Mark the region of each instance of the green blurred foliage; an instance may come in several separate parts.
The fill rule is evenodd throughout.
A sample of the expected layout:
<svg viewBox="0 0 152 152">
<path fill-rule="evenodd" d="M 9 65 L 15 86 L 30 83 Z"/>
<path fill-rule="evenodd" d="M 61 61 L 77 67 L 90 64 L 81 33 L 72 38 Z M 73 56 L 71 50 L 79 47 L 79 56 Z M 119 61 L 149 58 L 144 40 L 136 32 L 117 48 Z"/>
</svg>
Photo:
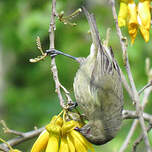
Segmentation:
<svg viewBox="0 0 152 152">
<path fill-rule="evenodd" d="M 3 57 L 3 67 L 5 73 L 4 78 L 4 87 L 3 100 L 1 106 L 1 118 L 4 119 L 9 127 L 15 130 L 22 131 L 27 131 L 32 130 L 34 126 L 40 127 L 48 123 L 53 115 L 59 113 L 61 109 L 59 104 L 59 100 L 55 92 L 55 88 L 50 69 L 50 58 L 45 59 L 45 60 L 35 64 L 29 63 L 29 59 L 35 57 L 40 54 L 40 53 L 36 47 L 35 41 L 37 36 L 40 36 L 43 49 L 45 50 L 49 48 L 48 32 L 51 9 L 51 1 L 45 0 L 46 1 L 36 0 L 31 1 L 29 0 L 0 0 L 0 46 Z M 81 56 L 85 57 L 88 55 L 91 42 L 88 34 L 89 26 L 83 14 L 73 19 L 72 21 L 77 23 L 77 27 L 72 27 L 69 25 L 65 25 L 57 20 L 55 34 L 55 44 L 56 48 L 74 56 Z M 139 32 L 133 46 L 130 45 L 130 39 L 127 32 L 127 28 L 122 29 L 124 35 L 128 38 L 128 49 L 130 64 L 137 88 L 140 89 L 143 85 L 147 83 L 147 78 L 145 72 L 145 58 L 152 58 L 151 47 L 151 43 L 152 39 L 147 43 L 144 42 Z M 116 57 L 123 71 L 125 72 L 123 64 L 120 43 L 116 33 L 114 20 L 113 19 L 111 9 L 106 2 L 102 3 L 99 1 L 90 2 L 91 11 L 95 14 L 100 33 L 101 33 L 101 39 L 104 40 L 106 35 L 106 31 L 109 26 L 111 29 L 111 34 L 109 43 L 113 48 Z M 70 92 L 72 95 L 73 89 L 72 85 L 74 77 L 79 65 L 74 61 L 62 56 L 57 56 L 56 61 L 58 69 L 60 81 Z M 117 137 L 110 142 L 102 146 L 95 146 L 97 152 L 117 152 L 124 140 L 131 125 L 132 120 L 125 120 L 121 129 Z M 64 9 L 66 16 L 81 6 L 81 1 L 79 0 L 72 1 L 68 0 L 57 1 L 57 11 L 60 12 Z M 134 109 L 131 101 L 125 90 L 124 91 L 125 102 L 123 107 L 126 109 Z M 24 151 L 29 151 L 34 141 L 34 139 L 17 146 L 19 148 Z M 4 135 L 0 128 L 0 136 L 6 139 L 13 136 Z M 131 142 L 140 134 L 140 128 L 138 128 Z M 150 100 L 146 110 L 151 114 L 151 105 Z M 131 150 L 131 143 L 126 151 L 126 152 Z M 117 2 L 117 12 L 119 8 L 119 4 Z M 139 147 L 144 147 L 143 142 Z M 152 138 L 152 132 L 148 135 Z"/>
</svg>

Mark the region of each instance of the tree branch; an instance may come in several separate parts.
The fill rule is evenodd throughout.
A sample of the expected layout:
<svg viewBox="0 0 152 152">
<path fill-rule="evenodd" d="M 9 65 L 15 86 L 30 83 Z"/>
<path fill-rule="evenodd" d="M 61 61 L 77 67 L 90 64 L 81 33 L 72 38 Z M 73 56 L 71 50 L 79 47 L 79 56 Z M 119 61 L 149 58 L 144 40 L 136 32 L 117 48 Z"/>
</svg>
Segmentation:
<svg viewBox="0 0 152 152">
<path fill-rule="evenodd" d="M 133 145 L 133 147 L 132 152 L 136 152 L 136 149 L 139 144 L 143 139 L 143 138 L 144 137 L 142 133 L 139 138 L 138 137 Z M 151 123 L 147 129 L 147 133 L 148 132 L 152 129 L 152 125 Z"/>
<path fill-rule="evenodd" d="M 140 90 L 138 92 L 139 95 L 147 88 L 151 86 L 152 86 L 152 81 L 149 82 Z"/>
<path fill-rule="evenodd" d="M 129 85 L 124 74 L 123 73 L 121 69 L 120 70 L 122 82 L 125 88 L 129 95 L 132 100 L 133 100 L 133 95 L 132 90 Z"/>
<path fill-rule="evenodd" d="M 51 50 L 55 48 L 54 45 L 55 47 L 54 43 L 55 37 L 54 31 L 56 30 L 55 22 L 56 12 L 56 0 L 52 0 L 52 5 L 51 16 L 49 30 L 49 34 L 50 44 L 49 49 Z M 58 95 L 58 99 L 59 97 L 61 107 L 64 107 L 64 102 L 63 98 L 61 94 L 60 88 L 60 84 L 58 76 L 58 72 L 55 60 L 55 56 L 54 55 L 51 59 L 51 69 L 53 76 L 54 82 L 55 80 L 56 91 Z"/>
<path fill-rule="evenodd" d="M 123 119 L 138 119 L 139 117 L 136 111 L 124 110 L 123 110 L 122 114 L 123 112 Z M 147 113 L 143 113 L 143 116 L 144 120 L 150 122 L 148 123 L 152 123 L 152 115 L 151 115 Z"/>
<path fill-rule="evenodd" d="M 24 133 L 10 129 L 9 129 L 3 119 L 2 121 L 1 119 L 0 123 L 1 123 L 3 127 L 4 133 L 7 133 L 16 135 L 20 136 L 24 136 Z"/>
<path fill-rule="evenodd" d="M 55 56 L 52 56 L 51 59 L 51 69 L 53 76 L 53 78 L 55 82 L 56 90 L 55 90 L 58 95 L 58 96 L 60 103 L 60 104 L 62 108 L 66 108 L 63 97 L 62 98 L 61 87 L 64 92 L 66 96 L 68 103 L 71 103 L 72 101 L 71 96 L 70 98 L 69 92 L 60 82 L 58 76 L 58 72 L 55 60 Z M 50 23 L 49 31 L 49 35 L 50 43 L 49 50 L 53 50 L 55 47 L 54 43 L 55 39 L 55 35 L 54 33 L 56 29 L 55 22 L 55 17 L 57 16 L 56 7 L 56 0 L 52 0 L 52 7 Z"/>
<path fill-rule="evenodd" d="M 39 135 L 44 129 L 44 127 L 40 128 L 36 130 L 31 131 L 24 133 L 21 134 L 23 135 L 16 138 L 14 138 L 6 142 L 11 146 L 14 146 L 19 144 L 23 142 L 33 138 Z M 8 150 L 9 150 L 7 145 L 4 143 L 2 144 L 0 144 L 0 150 L 5 151 L 3 152 L 8 152 Z"/>
</svg>

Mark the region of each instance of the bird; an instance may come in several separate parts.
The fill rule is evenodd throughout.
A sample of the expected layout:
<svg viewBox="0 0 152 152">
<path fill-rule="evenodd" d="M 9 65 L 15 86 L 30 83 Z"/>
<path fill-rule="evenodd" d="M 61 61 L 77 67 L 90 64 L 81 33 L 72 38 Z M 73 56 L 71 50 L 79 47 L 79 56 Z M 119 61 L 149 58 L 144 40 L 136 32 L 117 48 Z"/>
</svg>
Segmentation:
<svg viewBox="0 0 152 152">
<path fill-rule="evenodd" d="M 86 124 L 81 128 L 76 128 L 76 130 L 80 132 L 85 138 L 93 144 L 98 145 L 102 145 L 113 139 L 117 134 L 121 127 L 122 121 L 123 99 L 123 92 L 121 80 L 120 69 L 116 61 L 111 47 L 107 47 L 102 44 L 97 27 L 96 22 L 94 15 L 89 13 L 87 9 L 83 6 L 83 10 L 89 23 L 92 40 L 92 43 L 90 49 L 90 54 L 84 59 L 80 60 L 80 66 L 75 76 L 73 85 L 75 98 L 81 111 L 87 120 Z"/>
</svg>

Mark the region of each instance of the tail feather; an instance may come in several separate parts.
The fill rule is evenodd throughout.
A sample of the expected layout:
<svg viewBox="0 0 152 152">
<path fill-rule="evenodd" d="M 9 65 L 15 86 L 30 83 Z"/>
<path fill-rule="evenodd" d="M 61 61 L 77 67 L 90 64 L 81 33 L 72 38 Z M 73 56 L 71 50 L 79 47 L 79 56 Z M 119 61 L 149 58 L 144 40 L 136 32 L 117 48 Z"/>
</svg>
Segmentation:
<svg viewBox="0 0 152 152">
<path fill-rule="evenodd" d="M 90 27 L 93 44 L 95 45 L 95 48 L 99 49 L 97 48 L 101 47 L 101 43 L 99 33 L 97 29 L 96 21 L 94 15 L 89 13 L 85 7 L 83 7 L 83 10 L 88 21 Z"/>
</svg>

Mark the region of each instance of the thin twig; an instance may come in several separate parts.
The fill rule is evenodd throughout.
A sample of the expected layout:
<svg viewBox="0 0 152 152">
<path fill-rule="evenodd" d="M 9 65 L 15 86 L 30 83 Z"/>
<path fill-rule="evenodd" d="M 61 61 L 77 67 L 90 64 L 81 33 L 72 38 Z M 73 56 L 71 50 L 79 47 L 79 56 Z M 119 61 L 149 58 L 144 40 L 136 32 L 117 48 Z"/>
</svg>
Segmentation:
<svg viewBox="0 0 152 152">
<path fill-rule="evenodd" d="M 73 102 L 69 94 L 71 93 L 62 85 L 60 87 L 62 88 L 65 93 L 66 97 L 68 102 L 67 101 L 68 104 L 73 103 Z"/>
<path fill-rule="evenodd" d="M 143 135 L 142 133 L 140 136 L 140 137 L 137 138 L 133 145 L 132 152 L 136 152 L 137 147 L 141 141 L 142 141 L 144 136 Z M 151 123 L 147 129 L 147 133 L 148 132 L 152 129 L 152 125 Z"/>
<path fill-rule="evenodd" d="M 130 83 L 133 93 L 134 100 L 133 100 L 135 104 L 136 110 L 140 124 L 141 127 L 143 132 L 145 145 L 146 145 L 147 152 L 151 152 L 150 144 L 149 142 L 148 135 L 146 129 L 146 128 L 143 117 L 143 112 L 141 107 L 140 106 L 140 99 L 134 82 L 131 71 L 129 62 L 128 57 L 126 46 L 126 45 L 122 39 L 123 39 L 123 37 L 120 29 L 118 25 L 117 13 L 116 12 L 115 6 L 115 2 L 114 0 L 110 0 L 112 7 L 112 11 L 114 19 L 115 20 L 117 33 L 120 39 L 120 43 L 122 48 L 124 61 L 126 70 L 127 72 Z"/>
<path fill-rule="evenodd" d="M 31 131 L 24 133 L 22 133 L 22 136 L 17 137 L 7 141 L 7 142 L 10 146 L 14 146 L 19 144 L 23 142 L 33 138 L 39 135 L 44 129 L 44 127 L 40 128 L 36 130 Z M 5 151 L 8 152 L 8 150 L 9 150 L 7 145 L 4 143 L 2 144 L 0 144 L 0 150 L 4 151 L 5 152 Z"/>
<path fill-rule="evenodd" d="M 140 90 L 138 92 L 139 95 L 147 88 L 151 86 L 152 86 L 152 81 L 151 81 L 147 84 Z"/>
<path fill-rule="evenodd" d="M 120 70 L 122 82 L 125 88 L 129 95 L 132 100 L 133 100 L 133 95 L 132 90 L 129 85 L 124 74 L 123 73 L 121 69 Z"/>
<path fill-rule="evenodd" d="M 124 152 L 130 142 L 130 140 L 135 130 L 138 123 L 138 120 L 137 119 L 133 121 L 131 128 L 130 127 L 128 134 L 127 132 L 127 136 L 125 140 L 124 141 L 124 142 L 121 147 L 119 151 L 120 152 Z"/>
<path fill-rule="evenodd" d="M 54 49 L 54 44 L 55 36 L 54 32 L 56 28 L 55 24 L 56 8 L 56 0 L 52 0 L 52 6 L 51 17 L 49 31 L 50 47 L 49 46 L 50 51 L 52 49 Z M 58 77 L 58 71 L 56 66 L 55 57 L 54 55 L 51 60 L 51 70 L 53 74 L 53 78 L 55 82 L 56 87 L 56 91 L 58 95 L 58 99 L 59 97 L 61 107 L 64 107 L 64 102 L 63 98 L 61 94 L 60 87 L 60 83 Z"/>
<path fill-rule="evenodd" d="M 103 45 L 106 47 L 108 47 L 108 45 L 110 37 L 111 28 L 108 28 L 106 32 L 106 38 L 103 42 Z"/>
<path fill-rule="evenodd" d="M 3 127 L 4 133 L 13 134 L 19 136 L 23 136 L 25 135 L 21 132 L 10 129 L 8 127 L 4 121 L 5 120 L 1 120 L 0 123 L 1 123 Z"/>
</svg>

